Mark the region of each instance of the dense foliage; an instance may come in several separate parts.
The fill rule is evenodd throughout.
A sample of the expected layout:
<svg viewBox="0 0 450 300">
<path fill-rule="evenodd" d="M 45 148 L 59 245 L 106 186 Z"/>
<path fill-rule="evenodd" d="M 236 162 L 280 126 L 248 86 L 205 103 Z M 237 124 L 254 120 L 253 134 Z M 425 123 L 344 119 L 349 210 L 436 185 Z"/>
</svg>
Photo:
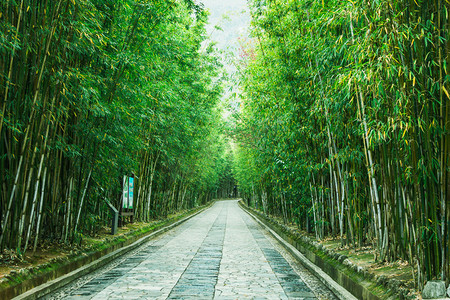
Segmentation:
<svg viewBox="0 0 450 300">
<path fill-rule="evenodd" d="M 379 261 L 406 260 L 412 267 L 419 287 L 427 280 L 434 278 L 448 279 L 450 275 L 450 231 L 450 136 L 450 90 L 448 70 L 450 43 L 449 3 L 445 1 L 397 0 L 364 1 L 254 0 L 252 4 L 252 37 L 248 44 L 243 46 L 240 63 L 242 91 L 241 109 L 236 115 L 237 122 L 236 137 L 238 141 L 235 170 L 240 189 L 247 199 L 269 213 L 281 215 L 286 222 L 294 221 L 320 239 L 328 235 L 339 236 L 343 244 L 358 247 L 374 243 Z"/>
<path fill-rule="evenodd" d="M 30 244 L 35 248 L 43 238 L 68 242 L 77 241 L 81 233 L 91 234 L 110 221 L 106 198 L 116 207 L 120 207 L 123 175 L 135 177 L 134 207 L 135 219 L 144 221 L 165 216 L 171 212 L 205 203 L 218 194 L 230 161 L 220 123 L 221 113 L 217 106 L 221 91 L 221 67 L 212 46 L 200 48 L 206 36 L 204 29 L 208 14 L 192 0 L 169 0 L 73 0 L 69 1 L 7 0 L 0 3 L 0 171 L 1 185 L 0 204 L 1 226 L 0 249 L 11 248 L 22 254 Z"/>
</svg>

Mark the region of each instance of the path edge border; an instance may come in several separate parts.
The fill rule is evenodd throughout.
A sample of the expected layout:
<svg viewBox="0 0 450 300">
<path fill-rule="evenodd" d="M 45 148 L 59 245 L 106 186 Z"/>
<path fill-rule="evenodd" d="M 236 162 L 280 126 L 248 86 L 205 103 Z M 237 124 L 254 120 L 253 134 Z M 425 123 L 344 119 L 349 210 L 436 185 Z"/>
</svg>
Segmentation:
<svg viewBox="0 0 450 300">
<path fill-rule="evenodd" d="M 301 263 L 323 283 L 340 299 L 353 299 L 376 300 L 382 299 L 378 296 L 373 294 L 364 286 L 353 280 L 337 268 L 329 264 L 312 251 L 302 246 L 292 238 L 289 238 L 286 233 L 283 232 L 283 229 L 269 222 L 267 216 L 262 216 L 261 213 L 257 212 L 250 208 L 241 200 L 239 202 L 239 206 L 264 228 L 296 259 Z M 356 287 L 359 292 L 358 295 L 355 295 L 342 286 L 344 285 Z M 315 260 L 320 259 L 326 266 L 325 270 L 315 264 L 310 258 L 311 256 Z M 396 297 L 392 295 L 384 295 L 383 299 L 394 299 Z"/>
<path fill-rule="evenodd" d="M 215 201 L 211 201 L 202 208 L 193 212 L 187 212 L 188 215 L 176 221 L 172 221 L 168 220 L 168 224 L 164 224 L 162 228 L 147 232 L 142 235 L 137 237 L 137 240 L 127 245 L 114 250 L 117 246 L 115 245 L 103 250 L 90 253 L 86 259 L 86 263 L 76 268 L 68 273 L 49 280 L 42 284 L 33 287 L 22 293 L 15 287 L 13 287 L 0 291 L 0 299 L 3 293 L 7 300 L 8 296 L 14 300 L 32 300 L 37 299 L 46 295 L 57 289 L 62 287 L 68 284 L 84 275 L 88 274 L 97 269 L 104 266 L 115 259 L 135 249 L 150 240 L 178 226 L 211 207 Z M 23 286 L 33 286 L 34 277 L 19 283 Z M 42 274 L 51 278 L 51 274 Z M 95 256 L 100 256 L 99 258 L 95 258 Z M 12 291 L 7 292 L 10 288 Z M 93 261 L 88 258 L 93 258 Z"/>
</svg>

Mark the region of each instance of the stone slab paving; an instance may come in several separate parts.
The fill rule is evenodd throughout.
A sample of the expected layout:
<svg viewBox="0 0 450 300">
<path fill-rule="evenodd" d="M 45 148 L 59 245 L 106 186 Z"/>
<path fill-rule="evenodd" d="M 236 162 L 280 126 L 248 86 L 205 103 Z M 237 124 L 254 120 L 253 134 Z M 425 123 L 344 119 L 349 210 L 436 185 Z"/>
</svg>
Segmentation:
<svg viewBox="0 0 450 300">
<path fill-rule="evenodd" d="M 222 299 L 288 299 L 288 298 L 279 282 L 268 261 L 249 229 L 246 222 L 259 226 L 250 217 L 237 206 L 232 203 L 229 208 L 229 214 L 224 243 L 223 255 L 216 289 L 215 298 Z"/>
<path fill-rule="evenodd" d="M 307 300 L 318 299 L 334 299 L 332 294 L 320 285 L 319 281 L 312 279 L 310 274 L 302 275 L 304 270 L 295 265 L 291 258 L 275 244 L 273 239 L 248 215 L 238 207 L 237 201 L 218 201 L 210 209 L 140 247 L 106 267 L 78 280 L 70 285 L 46 297 L 46 299 L 303 299 Z M 314 293 L 311 289 L 316 290 L 317 285 L 319 293 Z"/>
<path fill-rule="evenodd" d="M 212 299 L 214 295 L 217 279 L 222 258 L 223 244 L 227 222 L 227 205 L 222 209 L 205 238 L 199 249 L 181 276 L 169 295 L 169 299 L 178 299 L 193 298 Z"/>
</svg>

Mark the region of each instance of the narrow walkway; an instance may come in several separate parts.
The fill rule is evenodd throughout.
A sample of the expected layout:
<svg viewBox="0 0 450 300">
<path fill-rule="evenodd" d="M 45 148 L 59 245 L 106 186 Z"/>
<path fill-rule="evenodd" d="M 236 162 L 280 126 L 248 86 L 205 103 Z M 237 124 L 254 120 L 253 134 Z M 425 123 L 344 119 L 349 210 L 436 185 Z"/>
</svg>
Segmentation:
<svg viewBox="0 0 450 300">
<path fill-rule="evenodd" d="M 70 286 L 46 298 L 55 299 L 263 299 L 317 299 L 316 296 L 301 278 L 280 252 L 283 252 L 255 221 L 239 208 L 236 201 L 219 201 L 206 211 L 156 239 L 149 242 L 136 251 L 103 270 L 79 280 Z M 312 277 L 309 273 L 306 278 Z M 323 287 L 317 288 L 323 291 Z"/>
</svg>

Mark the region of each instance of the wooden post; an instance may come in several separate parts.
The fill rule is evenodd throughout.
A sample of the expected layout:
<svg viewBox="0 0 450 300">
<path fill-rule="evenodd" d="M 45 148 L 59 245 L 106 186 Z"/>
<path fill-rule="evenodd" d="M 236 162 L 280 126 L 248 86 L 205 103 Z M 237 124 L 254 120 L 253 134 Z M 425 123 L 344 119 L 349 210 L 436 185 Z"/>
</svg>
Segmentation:
<svg viewBox="0 0 450 300">
<path fill-rule="evenodd" d="M 117 234 L 118 226 L 119 212 L 105 197 L 105 200 L 107 204 L 111 210 L 113 216 L 112 217 L 111 230 L 111 234 L 113 235 Z"/>
</svg>

